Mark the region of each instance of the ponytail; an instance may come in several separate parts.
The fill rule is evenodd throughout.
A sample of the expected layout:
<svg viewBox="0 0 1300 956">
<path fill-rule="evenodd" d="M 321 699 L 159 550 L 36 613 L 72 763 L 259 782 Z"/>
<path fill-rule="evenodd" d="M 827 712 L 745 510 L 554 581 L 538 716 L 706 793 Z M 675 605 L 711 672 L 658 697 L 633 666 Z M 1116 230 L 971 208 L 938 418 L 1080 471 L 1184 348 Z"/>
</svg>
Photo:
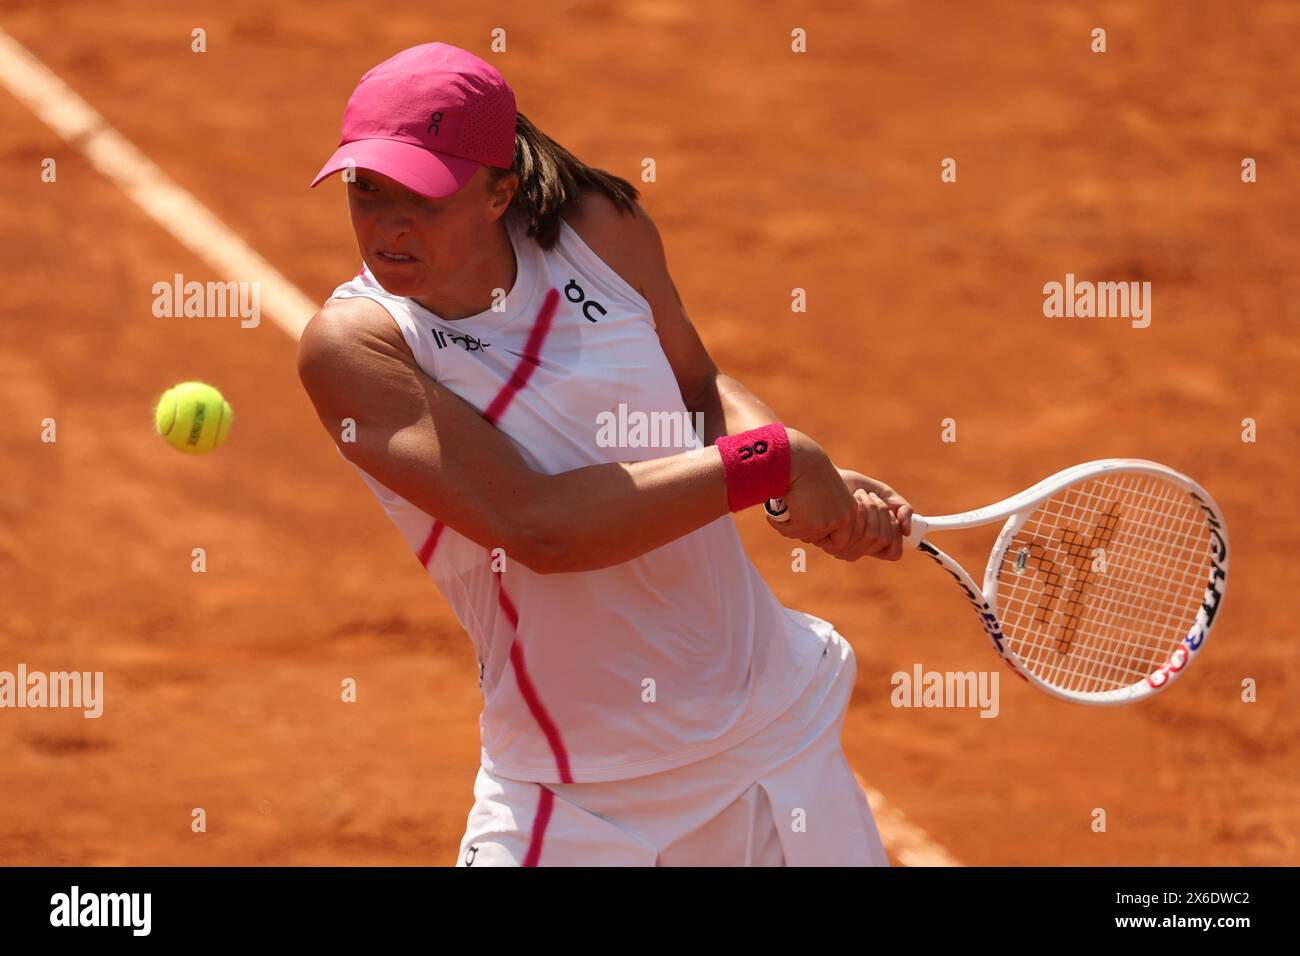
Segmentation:
<svg viewBox="0 0 1300 956">
<path fill-rule="evenodd" d="M 599 189 L 622 211 L 631 212 L 639 191 L 627 181 L 603 170 L 587 166 L 531 123 L 524 114 L 517 112 L 514 157 L 510 170 L 489 167 L 489 188 L 510 173 L 519 174 L 520 182 L 506 214 L 518 217 L 527 227 L 527 235 L 534 237 L 542 249 L 551 249 L 559 239 L 561 209 L 588 187 Z"/>
</svg>

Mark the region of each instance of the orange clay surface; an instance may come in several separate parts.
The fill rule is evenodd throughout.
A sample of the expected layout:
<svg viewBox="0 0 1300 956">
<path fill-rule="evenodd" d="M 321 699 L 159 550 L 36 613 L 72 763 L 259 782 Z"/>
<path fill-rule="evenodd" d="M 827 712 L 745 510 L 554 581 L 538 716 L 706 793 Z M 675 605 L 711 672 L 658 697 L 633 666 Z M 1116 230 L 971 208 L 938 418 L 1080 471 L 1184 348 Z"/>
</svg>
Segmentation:
<svg viewBox="0 0 1300 956">
<path fill-rule="evenodd" d="M 305 185 L 335 144 L 343 106 L 369 66 L 416 42 L 443 39 L 487 57 L 491 29 L 505 29 L 509 51 L 493 59 L 517 91 L 521 110 L 586 161 L 643 184 L 676 282 L 714 358 L 843 464 L 888 480 L 926 513 L 958 511 L 990 502 L 1062 467 L 1095 456 L 1159 459 L 1196 477 L 1225 508 L 1234 551 L 1224 613 L 1205 653 L 1174 688 L 1139 707 L 1095 710 L 1061 703 L 1013 680 L 996 662 L 969 608 L 930 562 L 839 564 L 817 551 L 794 574 L 785 542 L 755 512 L 738 518 L 750 555 L 786 604 L 830 619 L 860 659 L 843 745 L 857 772 L 958 861 L 969 864 L 1300 864 L 1295 573 L 1300 85 L 1293 55 L 1300 10 L 1286 4 L 739 3 L 725 16 L 688 2 L 489 4 L 487 12 L 363 12 L 355 3 L 51 1 L 0 4 L 0 24 L 317 303 L 360 264 L 338 185 Z M 362 483 L 334 450 L 298 386 L 294 342 L 268 319 L 248 330 L 233 319 L 154 319 L 152 284 L 219 276 L 150 220 L 14 98 L 0 89 L 0 669 L 104 670 L 106 713 L 0 710 L 0 864 L 450 864 L 478 766 L 476 669 L 470 643 Z M 231 439 L 205 458 L 178 455 L 152 434 L 151 403 L 170 384 L 192 377 L 218 384 L 236 410 Z M 890 674 L 917 664 L 939 671 L 999 668 L 1002 712 L 905 710 L 890 705 Z M 1151 281 L 1154 320 L 1044 319 L 1041 286 L 1073 272 L 1081 279 Z M 981 569 L 994 529 L 949 538 L 956 557 Z M 1108 29 L 1109 52 L 1089 52 L 1089 30 Z M 339 703 L 340 680 L 355 678 L 359 703 Z M 806 55 L 789 52 L 790 30 L 809 31 Z M 41 183 L 40 160 L 59 161 L 57 184 Z M 190 52 L 190 30 L 207 29 L 208 53 Z M 943 157 L 958 160 L 958 182 L 938 180 Z M 808 312 L 790 312 L 791 289 L 807 289 Z M 39 441 L 42 418 L 57 419 L 57 443 Z M 1259 183 L 1241 182 L 1240 162 L 1258 160 Z M 191 833 L 191 810 L 207 810 L 207 833 Z M 190 572 L 191 548 L 208 553 L 205 574 Z M 940 441 L 941 420 L 957 420 L 958 442 Z M 1258 442 L 1242 443 L 1242 419 L 1258 422 Z M 640 182 L 645 156 L 657 161 L 657 182 Z M 1240 699 L 1245 678 L 1258 682 L 1258 702 Z M 1106 833 L 1092 832 L 1094 808 L 1107 813 Z"/>
</svg>

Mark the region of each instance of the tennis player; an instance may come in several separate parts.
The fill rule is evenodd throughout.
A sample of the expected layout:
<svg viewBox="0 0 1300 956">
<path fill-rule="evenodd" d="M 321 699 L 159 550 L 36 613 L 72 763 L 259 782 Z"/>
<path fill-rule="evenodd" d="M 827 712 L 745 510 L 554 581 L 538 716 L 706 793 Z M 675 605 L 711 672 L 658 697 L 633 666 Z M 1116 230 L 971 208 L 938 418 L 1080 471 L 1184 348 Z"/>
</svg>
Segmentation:
<svg viewBox="0 0 1300 956">
<path fill-rule="evenodd" d="M 364 74 L 346 106 L 341 144 L 311 185 L 341 171 L 363 269 L 336 289 L 301 337 L 298 372 L 321 420 L 431 576 L 474 643 L 482 695 L 481 760 L 457 865 L 886 865 L 870 810 L 841 749 L 840 735 L 857 668 L 851 648 L 828 622 L 781 606 L 747 558 L 729 513 L 784 496 L 793 520 L 776 529 L 846 560 L 899 557 L 911 507 L 887 485 L 835 466 L 811 437 L 779 423 L 771 409 L 711 361 L 674 288 L 658 233 L 629 182 L 580 162 L 517 112 L 513 91 L 494 67 L 455 46 L 432 42 L 403 51 Z M 699 413 L 704 433 L 669 426 Z"/>
</svg>

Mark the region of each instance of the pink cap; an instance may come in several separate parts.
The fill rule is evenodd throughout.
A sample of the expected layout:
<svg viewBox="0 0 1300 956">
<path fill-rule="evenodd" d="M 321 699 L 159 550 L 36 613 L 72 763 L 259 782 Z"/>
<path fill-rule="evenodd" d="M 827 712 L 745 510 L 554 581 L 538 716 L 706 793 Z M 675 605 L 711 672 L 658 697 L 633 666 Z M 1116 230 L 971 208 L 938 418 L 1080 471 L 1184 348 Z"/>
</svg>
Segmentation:
<svg viewBox="0 0 1300 956">
<path fill-rule="evenodd" d="M 510 169 L 514 154 L 516 107 L 513 91 L 495 68 L 465 50 L 437 41 L 406 49 L 365 73 L 346 104 L 340 146 L 310 184 L 314 187 L 326 177 L 350 166 L 375 171 L 422 195 L 439 199 L 462 188 L 481 165 Z"/>
</svg>

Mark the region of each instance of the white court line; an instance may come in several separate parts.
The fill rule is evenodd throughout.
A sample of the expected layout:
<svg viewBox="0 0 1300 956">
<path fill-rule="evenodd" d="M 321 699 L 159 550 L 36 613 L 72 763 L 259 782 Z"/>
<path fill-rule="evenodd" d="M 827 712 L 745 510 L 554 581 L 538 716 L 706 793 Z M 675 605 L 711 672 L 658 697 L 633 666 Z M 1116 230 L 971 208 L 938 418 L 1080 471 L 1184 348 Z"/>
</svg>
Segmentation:
<svg viewBox="0 0 1300 956">
<path fill-rule="evenodd" d="M 296 340 L 318 307 L 201 203 L 171 179 L 48 68 L 0 28 L 0 82 L 62 138 L 85 155 L 94 167 L 190 251 L 226 276 L 262 283 L 262 302 L 268 316 Z M 871 807 L 883 840 L 904 866 L 958 866 L 957 861 L 854 773 Z"/>
<path fill-rule="evenodd" d="M 81 153 L 103 174 L 185 247 L 228 278 L 260 282 L 262 310 L 296 340 L 318 307 L 200 202 L 172 180 L 65 83 L 7 33 L 0 28 L 0 82 L 46 124 Z"/>
<path fill-rule="evenodd" d="M 866 784 L 861 775 L 854 771 L 855 779 L 867 798 L 882 840 L 902 864 L 909 867 L 958 867 L 963 866 L 923 830 L 906 818 L 902 811 L 887 803 L 882 794 Z"/>
</svg>

